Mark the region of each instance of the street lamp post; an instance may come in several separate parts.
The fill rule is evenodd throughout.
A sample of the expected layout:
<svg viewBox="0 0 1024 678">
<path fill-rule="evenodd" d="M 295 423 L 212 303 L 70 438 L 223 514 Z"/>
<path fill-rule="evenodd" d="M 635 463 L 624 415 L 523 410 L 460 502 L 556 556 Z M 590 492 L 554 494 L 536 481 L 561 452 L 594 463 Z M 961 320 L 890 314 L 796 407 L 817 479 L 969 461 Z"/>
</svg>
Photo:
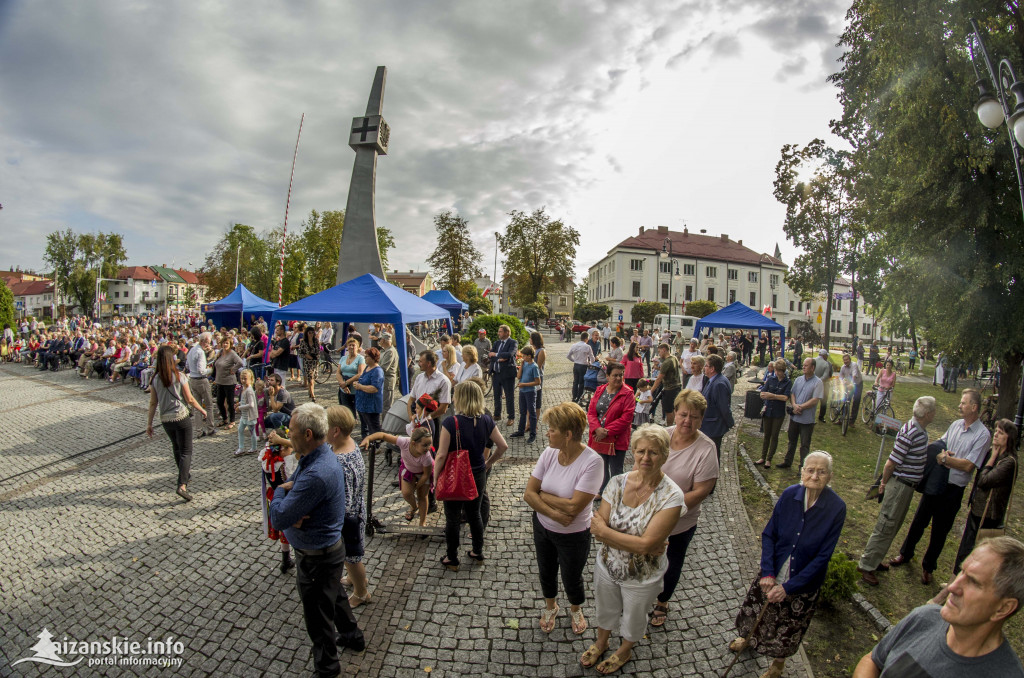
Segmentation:
<svg viewBox="0 0 1024 678">
<path fill-rule="evenodd" d="M 235 283 L 235 289 L 238 285 L 239 265 L 241 244 L 238 244 L 236 252 L 236 260 Z"/>
<path fill-rule="evenodd" d="M 660 255 L 661 259 L 667 260 L 669 264 L 669 296 L 668 294 L 669 305 L 668 330 L 671 331 L 671 326 L 673 310 L 673 278 L 679 279 L 678 264 L 672 257 L 672 241 L 670 237 L 665 237 Z"/>
<path fill-rule="evenodd" d="M 979 99 L 973 108 L 982 124 L 994 131 L 1006 120 L 1022 208 L 1022 219 L 1024 219 L 1024 177 L 1019 146 L 1024 146 L 1024 83 L 1017 75 L 1010 61 L 1004 58 L 998 62 L 997 68 L 993 68 L 992 61 L 983 41 L 977 23 L 971 18 L 972 35 L 967 43 L 979 90 Z M 1017 409 L 1014 422 L 1019 431 L 1024 420 L 1024 365 L 1022 365 L 1022 374 Z M 995 85 L 998 98 L 991 93 L 986 82 L 979 72 L 975 47 L 980 51 L 990 82 Z M 1011 92 L 1016 99 L 1012 111 L 1008 97 Z"/>
</svg>

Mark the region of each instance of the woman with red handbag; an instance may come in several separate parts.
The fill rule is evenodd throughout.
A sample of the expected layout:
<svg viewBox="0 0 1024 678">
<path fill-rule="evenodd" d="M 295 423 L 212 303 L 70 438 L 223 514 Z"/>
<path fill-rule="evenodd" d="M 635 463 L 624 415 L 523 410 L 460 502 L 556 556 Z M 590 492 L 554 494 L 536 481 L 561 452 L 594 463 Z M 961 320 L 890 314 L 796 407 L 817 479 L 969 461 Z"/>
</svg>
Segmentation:
<svg viewBox="0 0 1024 678">
<path fill-rule="evenodd" d="M 483 544 L 484 528 L 480 508 L 485 489 L 487 472 L 503 456 L 508 446 L 490 415 L 485 413 L 483 391 L 475 381 L 463 381 L 455 387 L 452 399 L 457 414 L 443 421 L 434 468 L 435 498 L 443 500 L 446 521 L 445 534 L 448 552 L 439 562 L 450 570 L 459 571 L 458 549 L 461 517 L 464 511 L 471 531 L 472 548 L 466 555 L 477 561 L 484 561 Z M 490 457 L 485 457 L 485 447 L 488 440 L 495 444 Z"/>
<path fill-rule="evenodd" d="M 588 419 L 590 430 L 588 445 L 602 456 L 604 463 L 604 478 L 601 491 L 602 493 L 610 478 L 623 472 L 625 457 L 629 444 L 635 405 L 634 391 L 624 383 L 624 366 L 617 362 L 609 362 L 606 367 L 608 383 L 597 388 L 590 402 L 588 413 Z"/>
</svg>

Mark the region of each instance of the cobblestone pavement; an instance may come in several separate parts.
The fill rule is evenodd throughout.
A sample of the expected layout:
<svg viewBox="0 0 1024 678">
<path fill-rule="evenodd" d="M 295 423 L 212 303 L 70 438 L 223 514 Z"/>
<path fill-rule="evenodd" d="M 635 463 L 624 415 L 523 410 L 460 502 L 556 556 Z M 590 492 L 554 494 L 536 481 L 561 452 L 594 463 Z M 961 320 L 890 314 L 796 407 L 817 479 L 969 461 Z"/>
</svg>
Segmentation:
<svg viewBox="0 0 1024 678">
<path fill-rule="evenodd" d="M 257 466 L 253 457 L 234 459 L 235 433 L 196 440 L 190 488 L 196 499 L 186 505 L 174 494 L 176 474 L 168 440 L 160 431 L 152 441 L 144 435 L 146 396 L 135 388 L 79 379 L 72 370 L 39 373 L 19 364 L 0 367 L 0 448 L 5 463 L 0 471 L 0 528 L 7 546 L 0 575 L 0 675 L 215 675 L 280 676 L 312 673 L 308 642 L 292 574 L 279 574 L 278 552 L 261 534 Z M 550 636 L 537 628 L 541 599 L 533 549 L 529 509 L 521 497 L 544 437 L 531 446 L 517 438 L 488 481 L 493 511 L 485 542 L 486 563 L 464 562 L 459 573 L 448 572 L 437 563 L 443 552 L 442 539 L 378 534 L 367 542 L 367 566 L 374 601 L 355 611 L 369 643 L 365 653 L 342 653 L 346 674 L 379 676 L 538 676 L 597 675 L 578 665 L 578 657 L 594 639 L 594 629 L 575 637 L 564 614 Z M 726 650 L 736 609 L 756 569 L 759 550 L 740 500 L 733 440 L 726 438 L 720 487 L 706 503 L 667 624 L 639 644 L 622 674 L 672 677 L 719 675 L 733 656 Z M 34 662 L 12 663 L 32 655 L 44 627 L 56 640 L 103 641 L 113 636 L 143 643 L 172 637 L 183 644 L 180 667 L 132 665 L 60 668 Z M 550 343 L 544 402 L 568 399 L 571 376 L 564 343 Z M 377 459 L 374 514 L 388 523 L 399 519 L 400 501 L 391 485 L 396 470 Z M 746 653 L 730 675 L 755 677 L 767 666 L 767 660 Z M 795 657 L 788 673 L 796 676 L 804 669 Z M 593 621 L 593 601 L 587 601 L 584 612 Z M 296 385 L 296 400 L 306 400 Z M 57 652 L 65 661 L 75 654 Z"/>
</svg>

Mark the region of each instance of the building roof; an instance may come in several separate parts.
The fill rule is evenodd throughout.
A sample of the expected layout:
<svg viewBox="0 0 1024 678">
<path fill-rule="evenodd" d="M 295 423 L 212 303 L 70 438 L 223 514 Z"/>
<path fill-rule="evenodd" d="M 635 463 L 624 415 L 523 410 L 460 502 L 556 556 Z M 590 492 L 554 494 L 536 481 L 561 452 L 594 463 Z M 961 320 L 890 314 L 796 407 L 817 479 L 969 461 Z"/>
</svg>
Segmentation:
<svg viewBox="0 0 1024 678">
<path fill-rule="evenodd" d="M 783 267 L 788 267 L 782 260 L 766 253 L 758 253 L 742 245 L 742 240 L 736 241 L 730 240 L 727 235 L 713 236 L 690 233 L 685 227 L 683 231 L 671 231 L 665 226 L 659 226 L 655 229 L 647 229 L 640 227 L 639 234 L 625 239 L 614 248 L 629 248 L 651 250 L 660 253 L 667 237 L 671 239 L 673 255 L 753 265 L 765 264 Z"/>
<path fill-rule="evenodd" d="M 194 285 L 201 284 L 196 274 L 192 272 L 186 270 L 180 269 L 173 269 L 185 282 L 185 283 L 190 285 Z"/>
<path fill-rule="evenodd" d="M 44 294 L 53 292 L 54 288 L 53 282 L 49 280 L 38 280 L 34 281 L 26 281 L 16 282 L 10 285 L 11 291 L 13 296 L 30 296 Z"/>
<path fill-rule="evenodd" d="M 132 266 L 120 269 L 117 273 L 115 277 L 119 279 L 126 280 L 130 279 L 147 281 L 158 280 L 158 277 L 150 268 L 141 266 Z"/>
<path fill-rule="evenodd" d="M 184 284 L 187 282 L 173 269 L 162 266 L 149 266 L 160 278 L 169 283 Z"/>
</svg>

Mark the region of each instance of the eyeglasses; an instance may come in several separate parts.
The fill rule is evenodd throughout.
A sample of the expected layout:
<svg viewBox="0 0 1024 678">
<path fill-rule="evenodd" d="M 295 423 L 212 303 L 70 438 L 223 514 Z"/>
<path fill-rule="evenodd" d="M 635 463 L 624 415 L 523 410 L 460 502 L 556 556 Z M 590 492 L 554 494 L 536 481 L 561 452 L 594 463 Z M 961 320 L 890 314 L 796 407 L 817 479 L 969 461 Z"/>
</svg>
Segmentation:
<svg viewBox="0 0 1024 678">
<path fill-rule="evenodd" d="M 829 475 L 829 471 L 827 469 L 811 468 L 805 468 L 801 470 L 803 474 L 814 476 L 825 476 Z"/>
</svg>

